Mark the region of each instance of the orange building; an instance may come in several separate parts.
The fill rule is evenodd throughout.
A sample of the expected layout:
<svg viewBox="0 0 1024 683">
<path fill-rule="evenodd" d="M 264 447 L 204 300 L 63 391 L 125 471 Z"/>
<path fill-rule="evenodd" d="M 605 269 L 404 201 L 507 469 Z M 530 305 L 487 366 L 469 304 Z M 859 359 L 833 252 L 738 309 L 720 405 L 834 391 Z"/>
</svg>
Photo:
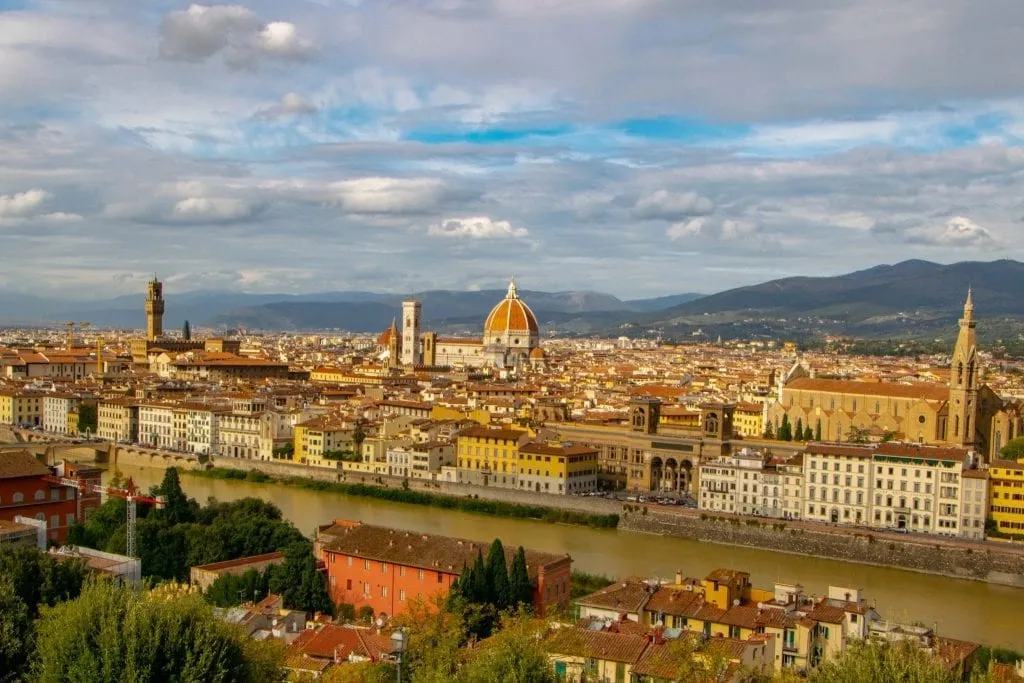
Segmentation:
<svg viewBox="0 0 1024 683">
<path fill-rule="evenodd" d="M 43 478 L 51 474 L 50 470 L 26 450 L 0 454 L 0 519 L 12 521 L 16 515 L 35 519 L 47 523 L 47 539 L 63 543 L 66 537 L 68 528 L 78 520 L 78 490 L 48 482 Z"/>
<path fill-rule="evenodd" d="M 333 524 L 318 529 L 315 551 L 326 567 L 330 592 L 335 602 L 352 604 L 357 608 L 369 605 L 378 614 L 389 616 L 404 612 L 409 601 L 415 598 L 427 599 L 448 593 L 464 567 L 473 564 L 479 552 L 487 555 L 489 543 L 370 525 L 358 521 L 336 520 Z M 533 590 L 533 604 L 536 614 L 543 616 L 554 608 L 569 606 L 571 557 L 526 549 L 527 568 Z M 506 561 L 510 566 L 516 549 L 506 547 Z"/>
</svg>

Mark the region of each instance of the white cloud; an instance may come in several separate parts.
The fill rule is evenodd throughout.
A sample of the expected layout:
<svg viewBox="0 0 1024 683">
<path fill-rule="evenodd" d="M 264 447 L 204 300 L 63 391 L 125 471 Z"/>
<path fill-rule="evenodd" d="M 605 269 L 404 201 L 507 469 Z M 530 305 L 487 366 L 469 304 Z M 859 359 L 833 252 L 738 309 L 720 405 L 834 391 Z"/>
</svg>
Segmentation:
<svg viewBox="0 0 1024 683">
<path fill-rule="evenodd" d="M 31 189 L 27 191 L 10 195 L 0 195 L 0 219 L 9 218 L 22 218 L 36 215 L 44 202 L 50 198 L 50 194 L 42 189 Z"/>
<path fill-rule="evenodd" d="M 441 180 L 420 178 L 414 179 L 406 179 L 382 177 L 368 177 L 336 182 L 328 186 L 334 203 L 338 204 L 346 213 L 361 214 L 408 214 L 423 213 L 437 208 L 443 197 L 445 186 Z"/>
<path fill-rule="evenodd" d="M 262 57 L 290 60 L 300 60 L 309 57 L 314 50 L 312 43 L 301 37 L 295 25 L 288 22 L 277 21 L 265 24 L 249 9 L 240 5 L 208 5 L 192 4 L 185 10 L 173 11 L 166 15 L 160 27 L 160 57 L 169 60 L 199 62 L 223 53 L 226 62 L 233 67 L 252 66 Z"/>
<path fill-rule="evenodd" d="M 936 228 L 927 228 L 912 230 L 907 233 L 907 242 L 940 246 L 973 246 L 978 247 L 995 246 L 996 240 L 990 231 L 969 218 L 962 216 L 954 216 L 943 226 Z"/>
<path fill-rule="evenodd" d="M 688 238 L 704 238 L 728 242 L 740 240 L 756 235 L 760 230 L 758 223 L 749 220 L 721 219 L 706 217 L 700 217 L 675 223 L 668 227 L 665 234 L 671 241 L 684 240 Z"/>
<path fill-rule="evenodd" d="M 174 205 L 170 216 L 172 220 L 193 223 L 225 223 L 234 222 L 248 218 L 255 212 L 254 206 L 245 200 L 234 198 L 223 198 L 191 197 L 179 201 Z"/>
<path fill-rule="evenodd" d="M 499 220 L 494 220 L 486 216 L 463 218 L 450 218 L 429 226 L 428 235 L 453 238 L 484 239 L 515 239 L 529 237 L 529 231 L 525 228 L 514 227 L 509 221 Z"/>
<path fill-rule="evenodd" d="M 714 209 L 713 204 L 710 200 L 691 191 L 683 193 L 675 193 L 662 189 L 639 198 L 633 209 L 633 216 L 639 219 L 654 219 L 673 220 L 677 221 L 687 217 L 705 215 L 709 214 Z"/>
<path fill-rule="evenodd" d="M 283 96 L 280 102 L 270 107 L 262 109 L 255 114 L 255 118 L 271 120 L 289 116 L 302 116 L 315 114 L 318 110 L 317 106 L 295 92 L 289 92 Z"/>
</svg>

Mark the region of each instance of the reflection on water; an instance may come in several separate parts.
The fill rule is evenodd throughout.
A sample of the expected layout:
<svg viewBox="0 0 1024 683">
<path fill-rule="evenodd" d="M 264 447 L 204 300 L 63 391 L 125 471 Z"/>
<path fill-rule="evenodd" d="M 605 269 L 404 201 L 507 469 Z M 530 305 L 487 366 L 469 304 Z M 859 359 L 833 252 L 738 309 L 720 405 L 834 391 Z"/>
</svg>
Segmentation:
<svg viewBox="0 0 1024 683">
<path fill-rule="evenodd" d="M 770 588 L 775 581 L 801 583 L 808 593 L 823 595 L 829 584 L 863 589 L 866 599 L 875 600 L 882 617 L 899 621 L 916 621 L 936 626 L 942 635 L 1024 650 L 1024 627 L 1019 620 L 1024 603 L 1024 589 L 1013 588 L 884 568 L 657 536 L 486 516 L 448 510 L 241 481 L 198 478 L 183 474 L 180 481 L 187 494 L 203 503 L 210 497 L 226 501 L 252 495 L 275 503 L 290 521 L 311 537 L 316 526 L 337 518 L 357 519 L 369 523 L 485 541 L 498 537 L 507 545 L 522 545 L 551 552 L 567 552 L 573 557 L 575 569 L 618 577 L 635 576 L 671 578 L 677 570 L 688 576 L 702 576 L 718 566 L 748 571 L 755 586 Z M 158 484 L 164 473 L 160 469 L 122 466 L 121 470 L 143 488 Z"/>
</svg>

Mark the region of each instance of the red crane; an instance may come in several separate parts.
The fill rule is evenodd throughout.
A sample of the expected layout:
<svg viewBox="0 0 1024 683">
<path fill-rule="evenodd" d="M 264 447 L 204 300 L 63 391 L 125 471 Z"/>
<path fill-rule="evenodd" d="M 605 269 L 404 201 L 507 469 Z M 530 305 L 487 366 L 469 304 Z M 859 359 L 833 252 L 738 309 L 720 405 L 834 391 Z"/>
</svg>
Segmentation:
<svg viewBox="0 0 1024 683">
<path fill-rule="evenodd" d="M 136 507 L 137 503 L 153 505 L 159 509 L 164 506 L 165 502 L 163 496 L 153 497 L 138 494 L 138 489 L 129 476 L 123 488 L 119 488 L 91 483 L 84 480 L 52 475 L 47 475 L 42 478 L 49 483 L 74 488 L 81 493 L 99 493 L 124 499 L 127 503 L 127 527 L 126 554 L 131 557 L 136 558 Z M 79 509 L 79 519 L 81 518 Z"/>
</svg>

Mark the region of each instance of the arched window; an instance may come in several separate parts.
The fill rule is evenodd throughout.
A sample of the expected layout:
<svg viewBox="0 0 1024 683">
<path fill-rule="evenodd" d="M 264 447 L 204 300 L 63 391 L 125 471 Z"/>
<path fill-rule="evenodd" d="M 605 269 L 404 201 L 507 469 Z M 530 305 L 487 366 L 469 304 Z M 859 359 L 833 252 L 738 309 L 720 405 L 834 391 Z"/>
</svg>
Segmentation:
<svg viewBox="0 0 1024 683">
<path fill-rule="evenodd" d="M 19 503 L 23 502 L 24 498 L 23 494 L 20 492 L 16 492 L 13 494 L 12 501 L 14 503 Z"/>
<path fill-rule="evenodd" d="M 41 512 L 40 512 L 35 515 L 35 519 L 39 521 L 44 521 L 45 523 L 45 514 Z"/>
<path fill-rule="evenodd" d="M 960 419 L 958 415 L 954 417 L 954 436 L 958 436 L 959 435 L 960 423 Z"/>
<path fill-rule="evenodd" d="M 962 386 L 963 382 L 963 363 L 959 362 L 957 366 L 957 384 Z"/>
<path fill-rule="evenodd" d="M 974 380 L 975 364 L 974 360 L 971 360 L 968 365 L 968 369 L 967 382 L 968 386 L 973 386 Z"/>
<path fill-rule="evenodd" d="M 45 493 L 41 490 L 37 490 L 34 495 L 34 500 L 36 501 L 40 501 L 44 500 L 45 496 Z"/>
</svg>

